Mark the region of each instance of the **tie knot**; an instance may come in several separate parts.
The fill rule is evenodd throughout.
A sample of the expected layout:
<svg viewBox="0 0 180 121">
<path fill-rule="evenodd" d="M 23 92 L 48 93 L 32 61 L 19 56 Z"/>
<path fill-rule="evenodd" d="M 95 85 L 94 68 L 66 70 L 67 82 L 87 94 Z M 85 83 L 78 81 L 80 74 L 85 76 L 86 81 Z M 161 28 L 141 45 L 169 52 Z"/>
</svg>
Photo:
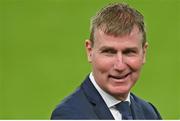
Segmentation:
<svg viewBox="0 0 180 121">
<path fill-rule="evenodd" d="M 128 101 L 123 101 L 115 105 L 117 110 L 122 114 L 122 119 L 127 119 L 125 120 L 129 119 L 133 119 L 132 116 L 130 106 Z"/>
</svg>

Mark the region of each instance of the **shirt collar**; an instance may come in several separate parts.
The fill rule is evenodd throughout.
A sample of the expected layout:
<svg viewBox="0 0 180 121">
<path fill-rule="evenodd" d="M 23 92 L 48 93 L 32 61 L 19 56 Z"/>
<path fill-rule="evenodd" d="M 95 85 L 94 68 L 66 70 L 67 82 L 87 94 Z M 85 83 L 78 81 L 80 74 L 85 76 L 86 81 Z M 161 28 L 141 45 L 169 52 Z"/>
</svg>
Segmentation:
<svg viewBox="0 0 180 121">
<path fill-rule="evenodd" d="M 99 86 L 96 82 L 92 73 L 92 71 L 89 76 L 90 79 L 93 84 L 102 97 L 106 104 L 107 104 L 108 108 L 110 108 L 117 104 L 121 102 L 122 101 L 118 100 L 109 94 L 99 87 Z M 129 93 L 125 101 L 128 101 L 130 104 L 130 93 Z"/>
</svg>

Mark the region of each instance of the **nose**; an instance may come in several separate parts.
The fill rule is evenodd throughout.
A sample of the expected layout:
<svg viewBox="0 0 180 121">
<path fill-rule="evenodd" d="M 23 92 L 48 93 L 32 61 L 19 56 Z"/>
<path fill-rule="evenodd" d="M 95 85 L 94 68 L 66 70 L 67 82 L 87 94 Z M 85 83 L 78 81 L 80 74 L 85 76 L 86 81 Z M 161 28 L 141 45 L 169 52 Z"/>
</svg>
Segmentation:
<svg viewBox="0 0 180 121">
<path fill-rule="evenodd" d="M 122 54 L 123 53 L 118 53 L 116 57 L 115 63 L 114 64 L 114 68 L 115 70 L 120 72 L 125 70 L 126 66 L 126 63 L 124 58 Z"/>
</svg>

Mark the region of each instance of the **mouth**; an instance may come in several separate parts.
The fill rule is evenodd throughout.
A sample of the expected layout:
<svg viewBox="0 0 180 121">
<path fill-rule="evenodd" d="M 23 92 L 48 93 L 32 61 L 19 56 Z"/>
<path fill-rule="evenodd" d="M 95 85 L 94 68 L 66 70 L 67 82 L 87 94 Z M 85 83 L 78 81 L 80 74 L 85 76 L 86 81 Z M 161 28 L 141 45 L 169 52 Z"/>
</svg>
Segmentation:
<svg viewBox="0 0 180 121">
<path fill-rule="evenodd" d="M 121 82 L 125 80 L 131 73 L 130 71 L 129 73 L 128 73 L 124 75 L 109 75 L 109 78 L 111 78 L 115 80 L 118 80 L 118 82 Z"/>
</svg>

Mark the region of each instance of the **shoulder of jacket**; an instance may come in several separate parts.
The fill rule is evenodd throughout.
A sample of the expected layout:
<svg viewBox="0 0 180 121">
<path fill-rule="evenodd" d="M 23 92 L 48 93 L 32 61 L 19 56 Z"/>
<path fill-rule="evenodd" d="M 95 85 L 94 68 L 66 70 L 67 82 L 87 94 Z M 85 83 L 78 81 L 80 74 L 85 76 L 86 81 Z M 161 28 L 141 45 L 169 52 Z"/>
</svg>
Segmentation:
<svg viewBox="0 0 180 121">
<path fill-rule="evenodd" d="M 162 119 L 160 114 L 155 106 L 151 103 L 140 98 L 132 93 L 131 92 L 131 96 L 136 103 L 141 106 L 141 107 L 146 114 L 151 114 L 155 116 L 156 117 L 158 118 L 156 119 Z"/>
</svg>

